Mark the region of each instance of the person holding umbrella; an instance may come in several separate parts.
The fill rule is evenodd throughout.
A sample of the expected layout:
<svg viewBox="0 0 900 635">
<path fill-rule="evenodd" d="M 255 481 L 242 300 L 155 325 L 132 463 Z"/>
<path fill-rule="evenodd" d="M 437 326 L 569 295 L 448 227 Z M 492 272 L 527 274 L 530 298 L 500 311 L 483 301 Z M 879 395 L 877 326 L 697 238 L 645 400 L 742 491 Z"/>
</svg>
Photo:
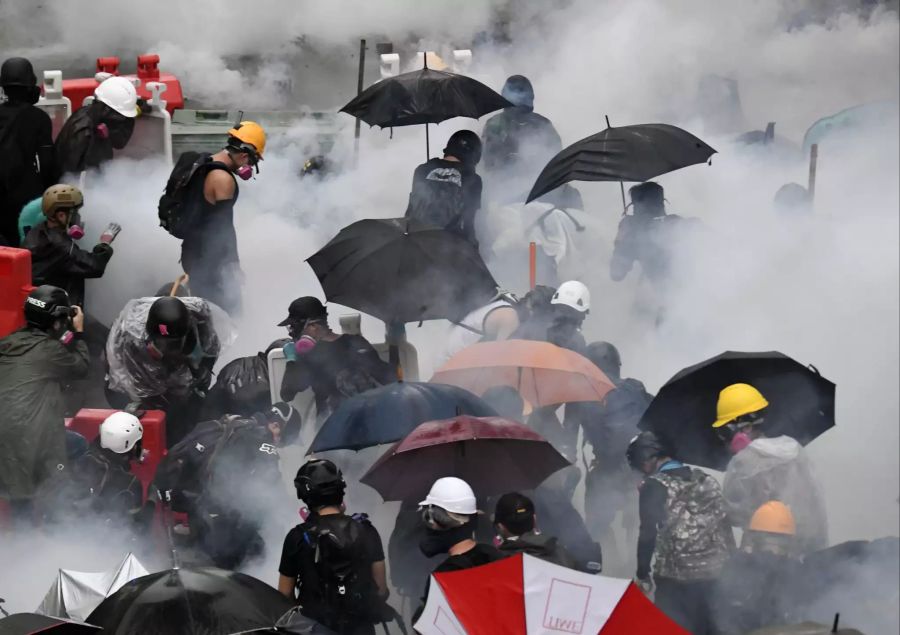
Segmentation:
<svg viewBox="0 0 900 635">
<path fill-rule="evenodd" d="M 637 582 L 646 593 L 655 592 L 655 602 L 668 616 L 695 635 L 713 633 L 710 599 L 716 580 L 735 547 L 732 529 L 728 522 L 725 502 L 718 484 L 710 475 L 671 458 L 671 453 L 654 433 L 646 431 L 636 436 L 629 444 L 626 455 L 629 465 L 643 475 L 639 497 L 640 525 L 637 553 Z"/>
<path fill-rule="evenodd" d="M 717 404 L 717 417 L 713 427 L 722 443 L 726 445 L 734 456 L 728 464 L 723 485 L 723 492 L 728 508 L 729 518 L 734 526 L 745 528 L 756 510 L 768 500 L 779 500 L 790 506 L 796 521 L 798 542 L 802 553 L 808 553 L 828 546 L 828 529 L 824 501 L 803 447 L 793 438 L 784 434 L 769 438 L 764 432 L 769 402 L 754 386 L 744 383 L 735 383 L 721 390 Z"/>
<path fill-rule="evenodd" d="M 640 263 L 642 273 L 652 284 L 657 285 L 664 283 L 670 272 L 672 256 L 672 247 L 679 232 L 697 221 L 690 220 L 687 224 L 682 216 L 666 213 L 663 187 L 652 181 L 633 186 L 629 190 L 633 211 L 632 215 L 625 215 L 620 222 L 610 265 L 610 276 L 613 281 L 623 281 L 636 263 Z"/>
<path fill-rule="evenodd" d="M 405 217 L 415 219 L 426 224 L 448 230 L 464 238 L 473 244 L 478 244 L 475 232 L 475 215 L 481 207 L 482 179 L 474 170 L 481 158 L 482 144 L 477 134 L 469 130 L 460 130 L 451 136 L 444 150 L 443 158 L 433 158 L 416 168 Z"/>
<path fill-rule="evenodd" d="M 373 346 L 362 336 L 349 334 L 337 335 L 328 326 L 326 308 L 316 297 L 304 296 L 293 301 L 290 305 L 287 317 L 278 325 L 287 327 L 291 340 L 282 347 L 288 362 L 281 388 L 281 399 L 290 403 L 299 392 L 311 387 L 314 393 L 318 417 L 322 418 L 331 412 L 346 398 L 375 387 L 396 381 L 396 374 L 389 364 L 382 361 Z"/>
</svg>

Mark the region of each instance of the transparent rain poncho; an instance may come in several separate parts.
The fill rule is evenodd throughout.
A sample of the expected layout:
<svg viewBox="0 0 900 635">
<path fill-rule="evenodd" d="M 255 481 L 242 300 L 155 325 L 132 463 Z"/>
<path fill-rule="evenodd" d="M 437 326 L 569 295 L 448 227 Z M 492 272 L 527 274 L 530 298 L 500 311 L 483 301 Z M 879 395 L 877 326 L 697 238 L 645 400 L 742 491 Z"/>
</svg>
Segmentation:
<svg viewBox="0 0 900 635">
<path fill-rule="evenodd" d="M 826 547 L 828 543 L 827 521 L 823 497 L 812 467 L 802 446 L 790 436 L 780 436 L 773 438 L 758 438 L 732 458 L 725 473 L 723 491 L 729 510 L 729 517 L 733 525 L 743 528 L 747 527 L 754 512 L 763 504 L 772 500 L 778 500 L 789 506 L 794 516 L 801 550 L 807 552 Z"/>
<path fill-rule="evenodd" d="M 150 307 L 158 297 L 146 297 L 129 300 L 111 327 L 106 346 L 108 366 L 108 385 L 111 390 L 126 394 L 132 402 L 140 402 L 150 398 L 165 396 L 179 398 L 188 396 L 195 383 L 195 372 L 210 360 L 214 361 L 224 349 L 236 339 L 236 331 L 230 319 L 223 310 L 201 298 L 193 297 L 179 298 L 187 307 L 194 318 L 196 333 L 194 349 L 187 355 L 183 363 L 173 366 L 152 357 L 148 352 L 149 337 L 146 331 L 146 322 Z"/>
</svg>

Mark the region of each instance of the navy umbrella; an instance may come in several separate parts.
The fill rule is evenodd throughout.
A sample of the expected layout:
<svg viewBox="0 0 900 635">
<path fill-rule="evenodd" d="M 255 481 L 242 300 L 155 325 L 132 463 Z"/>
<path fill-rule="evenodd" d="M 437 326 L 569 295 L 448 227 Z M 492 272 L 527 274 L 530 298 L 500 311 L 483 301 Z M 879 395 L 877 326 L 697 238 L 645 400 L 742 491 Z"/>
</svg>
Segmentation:
<svg viewBox="0 0 900 635">
<path fill-rule="evenodd" d="M 538 177 L 529 194 L 526 202 L 532 201 L 570 181 L 616 181 L 643 182 L 672 171 L 692 165 L 707 162 L 716 151 L 700 139 L 688 132 L 672 125 L 656 123 L 616 127 L 611 127 L 577 142 L 565 148 L 549 161 Z"/>
<path fill-rule="evenodd" d="M 675 457 L 685 462 L 720 470 L 726 469 L 730 454 L 713 429 L 719 392 L 733 383 L 747 383 L 758 389 L 769 403 L 763 426 L 768 436 L 788 435 L 805 445 L 835 425 L 835 384 L 821 376 L 813 366 L 806 366 L 779 352 L 738 352 L 729 351 L 678 372 L 661 388 L 640 420 L 639 428 L 656 432 L 671 448 Z"/>
<path fill-rule="evenodd" d="M 0 619 L 0 635 L 33 635 L 39 633 L 45 633 L 49 635 L 84 635 L 101 631 L 101 627 L 80 622 L 33 613 L 16 613 Z"/>
<path fill-rule="evenodd" d="M 399 382 L 372 389 L 345 400 L 326 420 L 313 441 L 308 453 L 340 449 L 359 450 L 368 447 L 396 442 L 404 438 L 420 424 L 429 421 L 448 419 L 462 414 L 480 417 L 498 417 L 497 412 L 482 399 L 466 390 L 451 385 L 411 382 Z"/>
</svg>

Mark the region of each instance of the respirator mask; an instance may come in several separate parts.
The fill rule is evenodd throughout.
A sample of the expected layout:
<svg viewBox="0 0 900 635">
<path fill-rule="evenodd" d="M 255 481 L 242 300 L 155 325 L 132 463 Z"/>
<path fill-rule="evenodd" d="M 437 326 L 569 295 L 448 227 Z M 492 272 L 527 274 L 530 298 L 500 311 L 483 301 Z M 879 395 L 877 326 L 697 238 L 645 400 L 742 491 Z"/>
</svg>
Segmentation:
<svg viewBox="0 0 900 635">
<path fill-rule="evenodd" d="M 74 240 L 79 240 L 83 238 L 85 234 L 84 225 L 78 211 L 79 208 L 74 208 L 68 213 L 67 224 L 67 235 Z"/>
</svg>

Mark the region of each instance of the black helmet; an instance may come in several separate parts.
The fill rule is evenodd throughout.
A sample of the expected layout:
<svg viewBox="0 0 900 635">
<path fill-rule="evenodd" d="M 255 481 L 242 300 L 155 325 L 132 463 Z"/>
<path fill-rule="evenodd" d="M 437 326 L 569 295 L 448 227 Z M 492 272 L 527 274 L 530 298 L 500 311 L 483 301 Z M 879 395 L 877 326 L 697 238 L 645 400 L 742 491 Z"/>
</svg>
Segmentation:
<svg viewBox="0 0 900 635">
<path fill-rule="evenodd" d="M 610 378 L 613 379 L 618 378 L 620 374 L 621 360 L 619 352 L 613 344 L 603 341 L 591 343 L 587 348 L 585 356 Z"/>
<path fill-rule="evenodd" d="M 630 187 L 629 192 L 632 205 L 636 213 L 651 213 L 657 215 L 661 215 L 665 213 L 664 209 L 664 191 L 662 186 L 654 182 L 646 182 Z"/>
<path fill-rule="evenodd" d="M 513 75 L 508 78 L 503 86 L 501 95 L 514 105 L 520 107 L 533 108 L 534 98 L 534 91 L 531 82 L 527 77 L 520 75 Z"/>
<path fill-rule="evenodd" d="M 629 464 L 633 469 L 641 470 L 643 465 L 648 461 L 668 455 L 668 451 L 660 439 L 653 432 L 645 431 L 635 436 L 630 442 L 626 452 L 626 456 Z"/>
<path fill-rule="evenodd" d="M 303 500 L 310 508 L 314 508 L 328 505 L 339 505 L 342 501 L 346 486 L 341 472 L 332 461 L 321 459 L 312 459 L 303 465 L 298 471 L 294 481 L 298 499 Z"/>
<path fill-rule="evenodd" d="M 41 285 L 32 291 L 26 299 L 24 305 L 24 311 L 26 322 L 31 325 L 45 330 L 50 328 L 55 320 L 71 316 L 72 310 L 68 295 L 63 289 L 50 285 Z"/>
<path fill-rule="evenodd" d="M 482 144 L 480 139 L 475 132 L 468 130 L 460 130 L 453 134 L 448 141 L 447 145 L 444 150 L 444 155 L 451 155 L 457 158 L 465 164 L 471 166 L 477 165 L 480 160 L 482 152 Z"/>
<path fill-rule="evenodd" d="M 302 419 L 301 415 L 291 404 L 284 402 L 277 402 L 266 413 L 266 421 L 278 423 L 281 429 L 281 445 L 290 445 L 295 441 L 299 435 Z"/>
<path fill-rule="evenodd" d="M 147 332 L 151 337 L 176 338 L 184 338 L 189 333 L 191 322 L 190 312 L 185 304 L 179 299 L 175 297 L 161 297 L 152 304 L 149 310 L 146 325 Z"/>
<path fill-rule="evenodd" d="M 5 60 L 0 68 L 0 86 L 4 87 L 13 86 L 17 86 L 29 88 L 37 86 L 37 78 L 34 72 L 32 64 L 28 59 L 20 57 L 13 57 Z"/>
</svg>

